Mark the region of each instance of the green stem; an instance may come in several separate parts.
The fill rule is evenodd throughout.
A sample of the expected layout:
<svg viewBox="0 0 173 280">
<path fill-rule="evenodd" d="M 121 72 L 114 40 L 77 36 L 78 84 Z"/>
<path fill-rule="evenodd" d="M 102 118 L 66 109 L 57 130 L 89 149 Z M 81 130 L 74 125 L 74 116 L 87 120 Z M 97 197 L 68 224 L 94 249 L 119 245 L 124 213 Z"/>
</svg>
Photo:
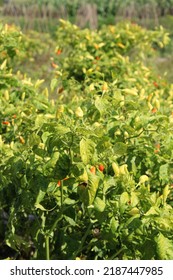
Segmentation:
<svg viewBox="0 0 173 280">
<path fill-rule="evenodd" d="M 50 256 L 49 243 L 49 237 L 47 234 L 45 238 L 45 242 L 46 256 L 46 260 L 50 260 Z"/>
<path fill-rule="evenodd" d="M 124 249 L 124 247 L 122 248 L 116 252 L 116 253 L 112 255 L 113 256 L 108 259 L 110 260 L 114 260 L 116 256 L 117 257 Z"/>
<path fill-rule="evenodd" d="M 60 186 L 61 194 L 61 210 L 63 206 L 63 180 L 61 180 L 61 188 Z"/>
<path fill-rule="evenodd" d="M 90 223 L 82 239 L 79 247 L 74 253 L 72 256 L 72 259 L 75 259 L 78 254 L 83 250 L 84 244 L 87 237 L 90 232 L 92 225 L 91 223 Z"/>
</svg>

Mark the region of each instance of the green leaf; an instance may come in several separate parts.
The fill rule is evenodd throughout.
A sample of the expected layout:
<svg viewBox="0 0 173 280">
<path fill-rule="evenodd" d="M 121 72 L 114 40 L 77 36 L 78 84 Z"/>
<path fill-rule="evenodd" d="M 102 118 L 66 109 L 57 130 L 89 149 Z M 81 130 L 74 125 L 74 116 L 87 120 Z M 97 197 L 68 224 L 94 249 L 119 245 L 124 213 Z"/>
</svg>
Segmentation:
<svg viewBox="0 0 173 280">
<path fill-rule="evenodd" d="M 81 161 L 80 163 L 74 164 L 72 165 L 71 172 L 76 179 L 78 181 L 82 183 L 83 182 L 87 182 L 88 180 L 88 174 L 85 166 Z"/>
<path fill-rule="evenodd" d="M 134 207 L 138 204 L 139 200 L 139 199 L 136 193 L 134 192 L 132 192 L 131 195 L 130 199 L 131 201 L 131 206 Z"/>
<path fill-rule="evenodd" d="M 26 249 L 30 247 L 29 241 L 28 243 L 23 237 L 22 237 L 16 234 L 14 234 L 10 233 L 7 238 L 6 241 L 6 245 L 17 251 L 20 251 L 21 248 L 26 250 Z"/>
<path fill-rule="evenodd" d="M 156 239 L 155 238 L 157 245 L 157 251 L 159 259 L 164 260 L 173 260 L 173 244 L 172 240 L 171 240 L 167 238 L 166 238 L 161 232 Z"/>
<path fill-rule="evenodd" d="M 87 206 L 89 206 L 93 204 L 98 188 L 100 179 L 97 175 L 93 174 L 89 171 L 88 172 L 88 185 L 82 184 L 78 186 L 78 191 L 80 198 L 85 204 Z"/>
<path fill-rule="evenodd" d="M 29 145 L 31 146 L 38 145 L 40 142 L 40 137 L 35 133 L 31 133 L 33 134 L 29 135 L 28 142 L 29 140 Z"/>
<path fill-rule="evenodd" d="M 47 189 L 47 193 L 49 194 L 53 194 L 54 192 L 57 188 L 57 182 L 50 182 Z"/>
<path fill-rule="evenodd" d="M 106 101 L 105 100 L 100 98 L 101 97 L 97 97 L 95 101 L 95 105 L 98 110 L 100 113 L 101 114 L 103 114 L 105 112 L 106 108 Z"/>
<path fill-rule="evenodd" d="M 131 101 L 126 101 L 125 106 L 126 104 L 126 109 L 130 111 L 131 110 L 138 110 L 139 108 L 139 104 L 137 102 Z"/>
<path fill-rule="evenodd" d="M 163 203 L 165 204 L 168 196 L 170 192 L 169 187 L 169 185 L 165 186 L 165 187 L 163 191 Z"/>
<path fill-rule="evenodd" d="M 120 197 L 119 202 L 120 212 L 123 213 L 124 213 L 125 209 L 129 206 L 127 204 L 130 199 L 130 197 L 128 193 L 127 192 L 123 192 Z"/>
<path fill-rule="evenodd" d="M 43 211 L 49 211 L 43 207 L 40 203 L 35 203 L 36 210 L 37 209 L 39 209 Z"/>
<path fill-rule="evenodd" d="M 105 208 L 106 205 L 104 201 L 98 197 L 96 197 L 94 201 L 94 209 L 99 212 L 103 212 Z"/>
<path fill-rule="evenodd" d="M 7 60 L 5 59 L 1 65 L 0 68 L 0 70 L 4 70 L 6 68 Z"/>
<path fill-rule="evenodd" d="M 58 82 L 58 80 L 56 79 L 52 79 L 51 82 L 50 87 L 52 92 L 53 91 L 54 91 L 57 86 Z"/>
<path fill-rule="evenodd" d="M 167 164 L 163 164 L 165 165 L 161 165 L 159 169 L 159 176 L 160 180 L 165 181 L 163 182 L 168 182 L 168 177 L 169 177 L 168 173 L 168 169 L 169 165 Z"/>
<path fill-rule="evenodd" d="M 44 176 L 50 176 L 54 170 L 54 169 L 59 158 L 59 152 L 54 152 L 51 156 L 51 157 L 43 166 Z"/>
<path fill-rule="evenodd" d="M 70 132 L 70 128 L 60 124 L 58 124 L 55 129 L 56 129 L 56 131 L 59 135 L 63 135 L 69 132 Z"/>
<path fill-rule="evenodd" d="M 130 199 L 129 194 L 127 192 L 123 192 L 120 197 L 119 203 L 120 205 L 121 206 L 127 203 Z"/>
<path fill-rule="evenodd" d="M 118 220 L 116 220 L 113 216 L 110 221 L 110 227 L 113 234 L 115 234 L 117 231 L 119 224 Z"/>
<path fill-rule="evenodd" d="M 113 188 L 115 186 L 116 182 L 115 178 L 108 176 L 110 177 L 105 176 L 103 184 L 103 194 L 107 194 L 105 193 L 108 192 L 110 188 Z"/>
<path fill-rule="evenodd" d="M 40 79 L 38 79 L 35 84 L 35 88 L 39 88 L 42 83 L 44 82 L 44 79 L 38 80 Z"/>
<path fill-rule="evenodd" d="M 153 206 L 146 212 L 144 217 L 148 217 L 157 216 L 159 215 L 159 210 L 157 206 Z"/>
<path fill-rule="evenodd" d="M 43 115 L 37 115 L 35 121 L 35 129 L 38 128 L 40 128 L 44 122 L 44 118 Z"/>
<path fill-rule="evenodd" d="M 34 203 L 38 205 L 42 200 L 43 200 L 46 193 L 47 192 L 43 191 L 40 189 L 36 199 L 36 203 Z"/>
<path fill-rule="evenodd" d="M 76 226 L 76 222 L 70 217 L 65 215 L 63 216 L 66 221 L 67 221 L 69 225 L 74 226 Z"/>
<path fill-rule="evenodd" d="M 99 182 L 100 178 L 94 174 L 93 174 L 90 172 L 88 172 L 88 185 L 87 187 L 88 191 L 88 195 L 89 199 L 88 203 L 90 206 L 93 202 L 95 198 L 96 194 L 99 184 Z"/>
<path fill-rule="evenodd" d="M 173 227 L 173 221 L 171 217 L 171 215 L 167 216 L 161 217 L 155 217 L 155 219 L 154 219 L 157 224 L 157 228 L 159 228 L 162 232 L 163 230 L 169 232 Z"/>
<path fill-rule="evenodd" d="M 68 196 L 64 201 L 64 204 L 68 205 L 72 205 L 76 203 L 76 200 L 72 199 L 71 200 Z"/>
<path fill-rule="evenodd" d="M 43 141 L 43 143 L 46 143 L 46 141 L 51 134 L 52 133 L 46 131 L 44 132 L 43 133 L 41 137 Z"/>
<path fill-rule="evenodd" d="M 82 139 L 80 142 L 80 152 L 81 158 L 84 164 L 91 164 L 93 158 L 95 153 L 95 144 L 92 140 L 88 139 Z"/>
<path fill-rule="evenodd" d="M 127 150 L 127 145 L 121 142 L 117 142 L 117 144 L 116 142 L 113 148 L 114 152 L 114 153 L 120 156 L 126 154 Z"/>
<path fill-rule="evenodd" d="M 59 179 L 60 180 L 64 179 L 68 174 L 70 170 L 70 166 L 71 162 L 69 156 L 65 154 L 61 155 L 60 155 L 59 159 L 57 161 L 55 166 L 54 173 L 55 178 Z"/>
</svg>

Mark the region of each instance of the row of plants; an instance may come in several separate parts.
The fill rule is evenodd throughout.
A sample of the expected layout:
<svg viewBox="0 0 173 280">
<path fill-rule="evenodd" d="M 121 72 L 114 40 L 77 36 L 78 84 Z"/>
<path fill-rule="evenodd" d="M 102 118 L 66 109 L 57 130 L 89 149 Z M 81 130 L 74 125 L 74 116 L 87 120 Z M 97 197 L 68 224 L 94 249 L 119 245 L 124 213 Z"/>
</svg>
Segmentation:
<svg viewBox="0 0 173 280">
<path fill-rule="evenodd" d="M 115 26 L 102 27 L 101 31 L 82 30 L 68 22 L 61 20 L 57 30 L 56 48 L 51 60 L 51 66 L 54 71 L 54 76 L 50 83 L 50 90 L 44 87 L 44 80 L 34 81 L 24 74 L 14 70 L 15 61 L 23 58 L 25 36 L 13 27 L 1 25 L 1 52 L 4 56 L 0 68 L 0 157 L 0 211 L 1 215 L 0 232 L 0 244 L 1 258 L 20 259 L 167 259 L 173 259 L 173 244 L 172 240 L 173 228 L 172 154 L 173 136 L 172 132 L 173 120 L 172 110 L 173 87 L 157 76 L 144 63 L 146 57 L 154 55 L 159 47 L 164 47 L 169 41 L 168 35 L 164 30 L 148 31 L 135 24 L 121 23 Z"/>
<path fill-rule="evenodd" d="M 9 0 L 5 1 L 0 1 L 3 3 L 0 3 L 2 5 L 8 6 L 12 8 L 13 7 L 20 8 L 21 13 L 22 11 L 22 7 L 24 6 L 28 7 L 32 5 L 35 7 L 37 6 L 41 11 L 42 6 L 47 6 L 48 9 L 52 7 L 52 8 L 56 9 L 57 8 L 59 9 L 62 5 L 65 6 L 70 16 L 75 16 L 76 14 L 77 9 L 82 5 L 88 4 L 92 4 L 97 5 L 99 15 L 103 16 L 112 14 L 113 15 L 118 14 L 121 10 L 127 11 L 132 9 L 130 8 L 136 9 L 139 14 L 140 14 L 141 10 L 144 10 L 146 6 L 147 7 L 154 8 L 158 16 L 162 16 L 166 14 L 172 14 L 172 7 L 173 1 L 171 0 L 143 0 L 139 1 L 129 0 L 122 1 L 118 0 L 118 1 L 113 0 L 109 1 L 103 0 L 101 2 L 98 0 L 72 0 L 74 1 L 66 0 L 61 1 L 59 0 L 38 0 L 36 5 L 35 6 L 35 1 L 31 0 L 28 1 L 24 0 Z"/>
<path fill-rule="evenodd" d="M 63 18 L 79 25 L 80 26 L 84 26 L 79 20 L 79 13 L 83 18 L 84 22 L 90 17 L 89 24 L 91 28 L 101 27 L 102 24 L 113 24 L 123 18 L 127 18 L 137 22 L 148 28 L 157 25 L 162 24 L 162 18 L 169 18 L 166 16 L 173 15 L 172 4 L 173 4 L 172 0 L 151 0 L 133 1 L 135 0 L 117 1 L 113 0 L 109 1 L 102 0 L 101 2 L 97 0 L 76 0 L 72 1 L 68 0 L 53 0 L 49 1 L 45 0 L 40 0 L 36 2 L 32 0 L 26 1 L 17 0 L 11 1 L 2 1 L 1 13 L 1 17 L 6 21 L 17 24 L 25 30 L 34 29 L 40 32 L 45 32 L 46 29 L 49 32 L 54 33 L 55 29 L 55 25 L 57 25 L 57 18 Z M 97 25 L 91 23 L 93 16 L 92 11 L 96 11 L 94 15 Z"/>
</svg>

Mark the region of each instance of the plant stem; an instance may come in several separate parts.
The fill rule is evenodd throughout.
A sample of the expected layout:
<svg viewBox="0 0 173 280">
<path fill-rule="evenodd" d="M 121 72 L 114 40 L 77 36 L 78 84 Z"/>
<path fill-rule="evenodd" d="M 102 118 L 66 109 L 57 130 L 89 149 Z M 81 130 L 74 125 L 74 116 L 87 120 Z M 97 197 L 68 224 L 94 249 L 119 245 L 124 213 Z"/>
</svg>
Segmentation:
<svg viewBox="0 0 173 280">
<path fill-rule="evenodd" d="M 118 256 L 124 249 L 125 248 L 121 248 L 121 249 L 116 252 L 116 253 L 112 255 L 113 256 L 108 259 L 110 260 L 114 260 L 114 258 Z"/>
<path fill-rule="evenodd" d="M 63 206 L 63 180 L 61 180 L 61 185 L 60 189 L 61 193 L 61 210 Z"/>
<path fill-rule="evenodd" d="M 45 242 L 46 256 L 46 260 L 50 260 L 50 256 L 49 243 L 49 237 L 47 234 L 45 238 Z"/>
<path fill-rule="evenodd" d="M 82 239 L 79 247 L 74 253 L 72 256 L 72 259 L 76 258 L 76 257 L 82 250 L 84 246 L 85 241 L 89 233 L 92 226 L 92 224 L 90 223 Z"/>
</svg>

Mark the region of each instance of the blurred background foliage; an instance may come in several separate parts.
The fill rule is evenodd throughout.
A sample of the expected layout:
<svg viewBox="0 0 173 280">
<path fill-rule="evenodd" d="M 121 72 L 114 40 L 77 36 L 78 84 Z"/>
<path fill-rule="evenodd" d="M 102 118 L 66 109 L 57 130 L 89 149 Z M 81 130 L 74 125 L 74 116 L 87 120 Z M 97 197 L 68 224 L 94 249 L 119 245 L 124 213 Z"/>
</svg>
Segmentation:
<svg viewBox="0 0 173 280">
<path fill-rule="evenodd" d="M 26 71 L 31 77 L 36 78 L 41 74 L 41 78 L 46 79 L 47 72 L 52 72 L 46 65 L 50 64 L 50 58 L 54 51 L 55 45 L 52 39 L 56 40 L 56 34 L 57 26 L 61 18 L 69 21 L 83 28 L 87 27 L 93 29 L 98 29 L 104 25 L 113 25 L 125 19 L 149 29 L 154 29 L 161 25 L 169 32 L 170 39 L 170 43 L 167 47 L 162 49 L 160 53 L 147 61 L 148 65 L 154 68 L 158 75 L 164 75 L 169 82 L 173 82 L 173 73 L 172 69 L 173 61 L 173 45 L 172 41 L 173 35 L 173 0 L 117 0 L 36 0 L 0 0 L 0 21 L 5 23 L 18 25 L 24 33 L 30 34 L 31 41 L 36 42 L 38 52 L 34 52 L 34 57 L 30 57 L 30 63 L 27 62 L 27 67 Z M 22 63 L 17 63 L 16 68 L 26 68 L 26 64 L 24 60 Z M 39 39 L 42 43 L 39 48 Z M 43 46 L 44 51 L 41 51 L 41 45 Z M 34 33 L 34 31 L 39 32 L 39 34 Z"/>
</svg>

